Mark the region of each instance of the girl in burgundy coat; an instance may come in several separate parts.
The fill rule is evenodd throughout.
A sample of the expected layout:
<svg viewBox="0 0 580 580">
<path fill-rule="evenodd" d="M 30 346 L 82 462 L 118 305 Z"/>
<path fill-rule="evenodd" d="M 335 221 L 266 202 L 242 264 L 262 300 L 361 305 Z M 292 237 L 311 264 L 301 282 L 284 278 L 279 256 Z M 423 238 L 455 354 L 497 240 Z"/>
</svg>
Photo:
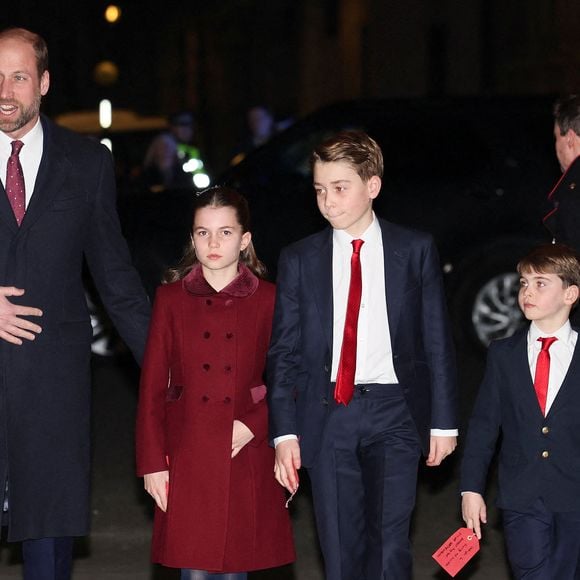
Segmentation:
<svg viewBox="0 0 580 580">
<path fill-rule="evenodd" d="M 235 191 L 222 187 L 204 191 L 196 200 L 191 246 L 178 267 L 170 271 L 168 283 L 157 290 L 141 379 L 137 426 L 137 469 L 156 505 L 152 547 L 152 561 L 181 569 L 181 580 L 195 580 L 209 578 L 246 579 L 247 571 L 284 565 L 294 560 L 294 551 L 284 493 L 273 477 L 274 453 L 268 444 L 267 412 L 263 376 L 270 335 L 275 294 L 273 285 L 261 279 L 264 269 L 253 251 L 249 229 L 249 214 L 246 200 Z"/>
</svg>

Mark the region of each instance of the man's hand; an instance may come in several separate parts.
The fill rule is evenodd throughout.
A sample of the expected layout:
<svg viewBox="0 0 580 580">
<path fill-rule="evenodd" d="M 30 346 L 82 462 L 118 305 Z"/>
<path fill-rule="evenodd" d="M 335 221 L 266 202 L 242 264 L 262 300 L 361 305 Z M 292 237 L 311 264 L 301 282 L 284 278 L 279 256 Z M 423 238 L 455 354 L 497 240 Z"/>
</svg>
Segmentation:
<svg viewBox="0 0 580 580">
<path fill-rule="evenodd" d="M 457 445 L 457 437 L 453 436 L 431 436 L 430 441 L 430 450 L 429 455 L 426 461 L 426 465 L 431 467 L 440 465 L 443 459 L 452 453 L 455 449 Z"/>
<path fill-rule="evenodd" d="M 292 494 L 296 492 L 298 488 L 299 482 L 298 470 L 301 466 L 300 449 L 297 439 L 291 439 L 279 442 L 275 449 L 276 455 L 274 471 L 276 480 Z"/>
<path fill-rule="evenodd" d="M 19 345 L 23 343 L 22 339 L 34 340 L 36 335 L 42 331 L 40 326 L 21 317 L 24 316 L 43 316 L 42 311 L 38 308 L 15 305 L 10 302 L 7 297 L 12 296 L 22 296 L 26 291 L 13 287 L 6 287 L 0 286 L 0 338 L 12 344 Z"/>
<path fill-rule="evenodd" d="M 254 438 L 254 435 L 250 429 L 242 422 L 238 420 L 234 420 L 233 424 L 232 441 L 232 450 L 231 457 L 233 458 L 240 452 L 242 448 Z"/>
<path fill-rule="evenodd" d="M 474 530 L 478 539 L 481 540 L 481 523 L 487 523 L 486 505 L 484 499 L 479 493 L 471 492 L 464 492 L 462 499 L 462 517 L 467 527 Z"/>
<path fill-rule="evenodd" d="M 164 512 L 166 512 L 167 508 L 169 477 L 169 470 L 157 472 L 144 475 L 144 485 L 145 489 L 155 501 L 158 507 Z"/>
</svg>

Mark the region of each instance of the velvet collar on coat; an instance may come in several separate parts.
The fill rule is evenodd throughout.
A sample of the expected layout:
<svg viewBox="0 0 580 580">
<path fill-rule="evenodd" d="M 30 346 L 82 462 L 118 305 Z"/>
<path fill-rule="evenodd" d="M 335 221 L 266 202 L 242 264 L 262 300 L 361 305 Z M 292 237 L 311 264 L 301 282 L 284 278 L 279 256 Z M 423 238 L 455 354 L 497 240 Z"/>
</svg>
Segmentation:
<svg viewBox="0 0 580 580">
<path fill-rule="evenodd" d="M 218 294 L 241 298 L 249 296 L 255 293 L 259 284 L 259 280 L 246 265 L 240 263 L 238 267 L 238 275 L 228 285 L 218 292 L 207 282 L 203 275 L 201 264 L 197 263 L 192 269 L 183 279 L 183 287 L 190 293 L 196 296 L 210 296 Z"/>
</svg>

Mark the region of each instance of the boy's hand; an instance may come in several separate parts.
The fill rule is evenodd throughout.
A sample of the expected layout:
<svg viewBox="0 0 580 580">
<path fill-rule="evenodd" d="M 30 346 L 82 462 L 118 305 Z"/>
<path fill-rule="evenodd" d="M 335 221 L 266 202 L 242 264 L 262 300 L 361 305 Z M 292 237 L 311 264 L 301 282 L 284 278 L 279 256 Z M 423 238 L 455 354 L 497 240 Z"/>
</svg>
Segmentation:
<svg viewBox="0 0 580 580">
<path fill-rule="evenodd" d="M 442 460 L 453 452 L 457 445 L 457 437 L 453 436 L 431 436 L 430 441 L 430 450 L 429 455 L 426 461 L 426 466 L 437 466 L 441 464 Z"/>
<path fill-rule="evenodd" d="M 481 531 L 481 523 L 487 523 L 487 518 L 486 505 L 484 499 L 479 493 L 473 492 L 464 492 L 462 499 L 462 517 L 467 527 L 473 529 L 478 539 L 481 540 L 482 536 Z"/>
<path fill-rule="evenodd" d="M 299 482 L 298 470 L 301 466 L 300 449 L 297 439 L 291 439 L 279 442 L 275 449 L 276 455 L 274 471 L 276 480 L 292 494 L 297 491 Z"/>
<path fill-rule="evenodd" d="M 169 471 L 164 471 L 156 472 L 144 475 L 144 485 L 145 489 L 152 497 L 155 501 L 157 505 L 162 511 L 166 512 L 167 508 L 169 477 Z"/>
</svg>

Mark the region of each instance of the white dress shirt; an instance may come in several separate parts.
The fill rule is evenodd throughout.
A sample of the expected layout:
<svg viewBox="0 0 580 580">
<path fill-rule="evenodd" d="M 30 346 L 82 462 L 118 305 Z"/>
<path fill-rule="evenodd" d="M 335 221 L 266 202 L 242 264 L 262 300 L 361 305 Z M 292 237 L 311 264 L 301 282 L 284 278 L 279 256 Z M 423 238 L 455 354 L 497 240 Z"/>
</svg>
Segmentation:
<svg viewBox="0 0 580 580">
<path fill-rule="evenodd" d="M 24 176 L 25 186 L 25 202 L 27 208 L 32 196 L 43 152 L 43 131 L 40 119 L 37 122 L 31 130 L 19 139 L 24 145 L 20 152 L 19 157 Z M 12 144 L 13 139 L 0 130 L 0 178 L 5 189 L 6 183 L 7 163 L 12 151 Z"/>
<path fill-rule="evenodd" d="M 548 414 L 549 410 L 553 403 L 559 391 L 571 363 L 577 340 L 578 333 L 572 329 L 569 321 L 567 321 L 558 331 L 548 334 L 541 331 L 533 321 L 529 329 L 527 338 L 528 348 L 528 359 L 532 381 L 534 380 L 538 355 L 541 349 L 541 343 L 537 338 L 553 336 L 559 338 L 550 347 L 549 351 L 550 357 L 550 366 L 545 413 Z"/>
<path fill-rule="evenodd" d="M 381 228 L 373 212 L 373 220 L 365 232 L 357 238 L 364 240 L 360 253 L 362 288 L 361 302 L 357 330 L 357 348 L 355 384 L 379 383 L 384 384 L 399 384 L 393 361 L 391 340 L 387 312 L 384 260 Z M 350 282 L 352 243 L 353 237 L 345 231 L 334 229 L 333 234 L 333 254 L 332 265 L 333 287 L 333 337 L 331 381 L 335 382 L 340 359 Z M 458 436 L 458 429 L 441 429 L 433 428 L 430 432 L 432 436 Z M 274 445 L 288 439 L 294 439 L 295 435 L 284 435 L 274 439 Z"/>
</svg>

